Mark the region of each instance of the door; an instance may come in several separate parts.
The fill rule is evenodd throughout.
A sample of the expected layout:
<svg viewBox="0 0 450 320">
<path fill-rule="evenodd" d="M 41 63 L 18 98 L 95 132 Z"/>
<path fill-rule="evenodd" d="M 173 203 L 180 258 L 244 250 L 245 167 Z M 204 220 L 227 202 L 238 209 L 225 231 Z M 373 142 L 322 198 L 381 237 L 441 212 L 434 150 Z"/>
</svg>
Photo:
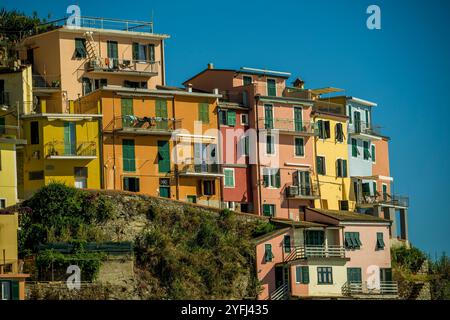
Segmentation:
<svg viewBox="0 0 450 320">
<path fill-rule="evenodd" d="M 354 114 L 354 128 L 356 133 L 360 133 L 361 131 L 361 117 L 360 112 L 355 111 Z"/>
<path fill-rule="evenodd" d="M 284 267 L 282 266 L 276 266 L 275 269 L 275 279 L 276 289 L 277 289 L 282 286 L 285 282 Z"/>
<path fill-rule="evenodd" d="M 161 119 L 157 119 L 156 124 L 156 128 L 160 130 L 167 130 L 168 128 L 168 123 L 167 116 L 168 118 L 167 105 L 167 101 L 163 100 L 156 100 L 156 104 L 155 108 L 156 108 L 155 112 L 156 118 L 163 118 Z"/>
<path fill-rule="evenodd" d="M 107 55 L 110 61 L 109 66 L 111 68 L 117 68 L 118 66 L 118 42 L 114 41 L 107 41 Z"/>
<path fill-rule="evenodd" d="M 166 173 L 170 172 L 170 158 L 169 141 L 158 141 L 158 169 L 160 173 Z"/>
<path fill-rule="evenodd" d="M 34 68 L 34 50 L 32 49 L 27 49 L 27 60 Z"/>
<path fill-rule="evenodd" d="M 122 149 L 123 156 L 122 154 L 123 160 L 123 170 L 128 172 L 132 172 L 136 171 L 135 156 L 135 145 L 134 140 L 123 139 L 122 144 Z"/>
<path fill-rule="evenodd" d="M 392 273 L 392 269 L 390 268 L 380 268 L 380 281 L 383 282 L 388 282 L 393 281 Z"/>
<path fill-rule="evenodd" d="M 76 155 L 76 126 L 75 122 L 65 122 L 64 125 L 64 155 Z"/>
<path fill-rule="evenodd" d="M 270 105 L 265 105 L 265 129 L 273 129 L 273 107 Z"/>
<path fill-rule="evenodd" d="M 362 281 L 362 273 L 361 268 L 347 268 L 347 281 L 350 283 L 361 283 Z"/>
<path fill-rule="evenodd" d="M 299 183 L 299 190 L 301 195 L 307 196 L 311 195 L 311 191 L 310 174 L 308 171 L 298 171 Z"/>
<path fill-rule="evenodd" d="M 320 230 L 309 230 L 305 231 L 305 242 L 306 246 L 323 246 L 324 244 L 324 232 Z"/>
<path fill-rule="evenodd" d="M 121 101 L 121 106 L 122 124 L 122 128 L 128 128 L 133 126 L 133 120 L 132 116 L 134 115 L 133 104 L 133 99 L 126 98 L 122 98 Z"/>
<path fill-rule="evenodd" d="M 159 186 L 160 184 L 159 191 L 160 197 L 169 198 L 170 198 L 170 179 L 166 178 L 163 178 L 159 179 Z"/>
<path fill-rule="evenodd" d="M 294 107 L 294 120 L 295 130 L 296 132 L 300 132 L 304 131 L 303 128 L 302 110 L 301 107 Z"/>
</svg>

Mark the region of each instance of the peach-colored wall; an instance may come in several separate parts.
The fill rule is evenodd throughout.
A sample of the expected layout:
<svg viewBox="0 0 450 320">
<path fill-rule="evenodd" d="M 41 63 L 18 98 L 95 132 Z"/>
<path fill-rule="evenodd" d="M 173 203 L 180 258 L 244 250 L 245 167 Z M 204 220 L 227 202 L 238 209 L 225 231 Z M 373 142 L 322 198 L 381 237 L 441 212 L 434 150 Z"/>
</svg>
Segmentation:
<svg viewBox="0 0 450 320">
<path fill-rule="evenodd" d="M 376 140 L 371 142 L 375 145 L 376 156 L 376 160 L 373 164 L 372 171 L 374 176 L 381 176 L 390 177 L 389 156 L 389 147 L 388 143 L 389 143 L 388 139 L 384 139 L 380 140 Z M 387 185 L 387 192 L 390 193 L 390 182 L 388 181 L 379 179 L 377 182 L 377 191 L 382 195 L 382 185 L 383 183 Z"/>
<path fill-rule="evenodd" d="M 303 297 L 308 296 L 309 292 L 308 287 L 309 289 L 309 284 L 306 284 L 296 283 L 296 267 L 299 266 L 308 266 L 307 262 L 305 261 L 301 261 L 300 263 L 292 265 L 290 268 L 290 275 L 291 291 L 291 295 L 294 296 L 299 297 Z"/>
<path fill-rule="evenodd" d="M 211 92 L 215 87 L 222 91 L 230 90 L 233 86 L 233 77 L 235 72 L 233 70 L 229 70 L 211 69 L 213 70 L 208 70 L 198 75 L 194 78 L 188 81 L 184 84 L 192 84 L 193 88 L 198 89 L 205 91 Z"/>
</svg>

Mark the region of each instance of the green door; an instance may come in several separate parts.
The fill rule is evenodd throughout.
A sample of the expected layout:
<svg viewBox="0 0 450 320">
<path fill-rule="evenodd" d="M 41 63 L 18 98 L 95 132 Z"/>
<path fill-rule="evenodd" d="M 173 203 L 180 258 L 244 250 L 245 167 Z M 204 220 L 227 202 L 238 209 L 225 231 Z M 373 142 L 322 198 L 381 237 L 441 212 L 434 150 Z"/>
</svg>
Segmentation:
<svg viewBox="0 0 450 320">
<path fill-rule="evenodd" d="M 300 107 L 295 107 L 294 110 L 294 120 L 295 130 L 296 132 L 300 132 L 304 131 L 303 128 L 302 110 Z"/>
<path fill-rule="evenodd" d="M 160 173 L 166 173 L 170 172 L 170 158 L 169 141 L 158 141 L 158 168 Z"/>
<path fill-rule="evenodd" d="M 270 105 L 265 105 L 265 129 L 273 129 L 273 107 Z"/>
<path fill-rule="evenodd" d="M 324 232 L 319 230 L 308 230 L 310 231 L 306 231 L 306 237 L 305 242 L 307 246 L 323 246 L 324 244 Z"/>
<path fill-rule="evenodd" d="M 163 100 L 156 100 L 155 113 L 156 117 L 159 118 L 163 118 L 161 119 L 157 119 L 156 124 L 156 128 L 160 130 L 167 130 L 168 128 L 168 122 L 167 117 L 168 119 L 167 105 L 167 101 Z"/>
<path fill-rule="evenodd" d="M 73 122 L 64 122 L 64 155 L 76 155 L 76 124 Z"/>
<path fill-rule="evenodd" d="M 132 172 L 136 171 L 135 158 L 135 147 L 134 140 L 123 139 L 122 143 L 123 153 L 123 170 L 128 172 Z"/>
<path fill-rule="evenodd" d="M 159 191 L 160 189 L 160 197 L 169 198 L 170 198 L 170 186 L 160 186 Z"/>
<path fill-rule="evenodd" d="M 347 268 L 347 281 L 350 282 L 355 283 L 353 282 L 360 283 L 362 282 L 362 277 L 361 268 Z"/>
<path fill-rule="evenodd" d="M 122 124 L 122 128 L 129 128 L 133 126 L 133 121 L 132 116 L 134 115 L 133 104 L 133 99 L 127 98 L 122 98 L 121 100 L 121 104 Z"/>
</svg>

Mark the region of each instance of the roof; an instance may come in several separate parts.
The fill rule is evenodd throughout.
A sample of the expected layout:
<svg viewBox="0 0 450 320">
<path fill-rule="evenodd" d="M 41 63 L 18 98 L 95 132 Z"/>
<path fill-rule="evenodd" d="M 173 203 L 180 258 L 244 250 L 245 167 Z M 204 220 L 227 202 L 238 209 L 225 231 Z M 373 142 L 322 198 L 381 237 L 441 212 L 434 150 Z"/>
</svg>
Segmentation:
<svg viewBox="0 0 450 320">
<path fill-rule="evenodd" d="M 254 242 L 257 244 L 268 240 L 287 232 L 292 228 L 289 227 L 284 227 L 286 228 L 277 229 L 253 239 L 253 243 Z"/>
<path fill-rule="evenodd" d="M 326 88 L 310 89 L 310 90 L 313 94 L 320 95 L 345 91 L 342 89 L 331 87 L 324 87 Z"/>
<path fill-rule="evenodd" d="M 108 85 L 93 91 L 94 92 L 98 90 L 101 91 L 110 91 L 114 92 L 134 94 L 149 95 L 154 95 L 163 94 L 178 96 L 176 95 L 185 96 L 201 97 L 212 98 L 221 98 L 223 95 L 211 93 L 191 92 L 184 90 L 179 89 L 175 90 L 167 89 L 162 90 L 160 89 L 147 89 L 131 88 L 127 88 L 120 86 L 116 86 Z"/>
<path fill-rule="evenodd" d="M 349 96 L 348 96 L 345 98 L 349 101 L 352 101 L 366 106 L 373 107 L 377 106 L 378 105 L 374 102 L 373 102 L 366 100 L 355 97 Z"/>
<path fill-rule="evenodd" d="M 307 208 L 307 210 L 313 211 L 332 218 L 337 220 L 341 222 L 363 222 L 386 223 L 390 223 L 390 220 L 388 220 L 366 214 L 362 214 L 348 211 L 335 210 L 321 209 L 311 208 Z"/>
<path fill-rule="evenodd" d="M 271 222 L 281 224 L 288 226 L 299 228 L 319 227 L 325 227 L 328 225 L 313 222 L 305 221 L 295 221 L 290 219 L 280 218 L 273 218 L 272 217 Z"/>
</svg>

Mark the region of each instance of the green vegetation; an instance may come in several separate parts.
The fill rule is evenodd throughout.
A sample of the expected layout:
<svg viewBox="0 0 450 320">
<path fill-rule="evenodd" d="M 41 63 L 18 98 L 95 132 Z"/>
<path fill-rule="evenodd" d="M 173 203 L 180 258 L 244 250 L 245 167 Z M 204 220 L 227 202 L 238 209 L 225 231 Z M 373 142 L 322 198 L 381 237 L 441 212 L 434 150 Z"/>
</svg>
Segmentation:
<svg viewBox="0 0 450 320">
<path fill-rule="evenodd" d="M 450 259 L 446 254 L 442 254 L 440 258 L 430 264 L 430 273 L 432 278 L 431 283 L 431 295 L 433 300 L 450 300 Z"/>
</svg>

